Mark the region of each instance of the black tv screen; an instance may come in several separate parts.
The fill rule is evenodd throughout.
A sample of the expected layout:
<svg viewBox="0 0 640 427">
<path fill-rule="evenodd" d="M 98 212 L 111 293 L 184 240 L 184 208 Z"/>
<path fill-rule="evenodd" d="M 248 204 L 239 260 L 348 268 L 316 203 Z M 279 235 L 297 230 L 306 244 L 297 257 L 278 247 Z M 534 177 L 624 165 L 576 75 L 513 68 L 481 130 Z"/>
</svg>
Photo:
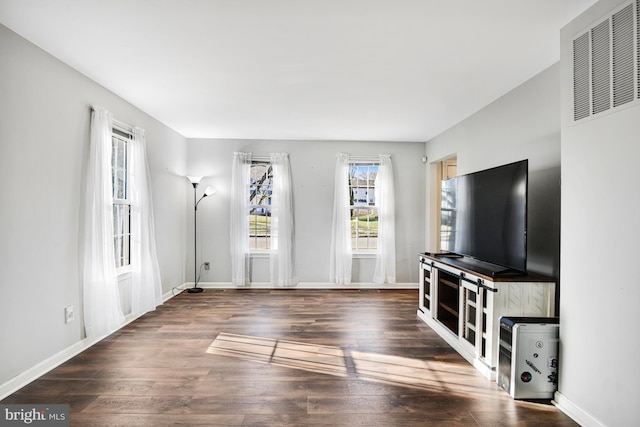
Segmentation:
<svg viewBox="0 0 640 427">
<path fill-rule="evenodd" d="M 450 252 L 522 272 L 526 272 L 527 244 L 527 201 L 528 179 L 528 160 L 518 162 L 457 177 L 442 181 L 441 230 L 441 250 Z"/>
</svg>

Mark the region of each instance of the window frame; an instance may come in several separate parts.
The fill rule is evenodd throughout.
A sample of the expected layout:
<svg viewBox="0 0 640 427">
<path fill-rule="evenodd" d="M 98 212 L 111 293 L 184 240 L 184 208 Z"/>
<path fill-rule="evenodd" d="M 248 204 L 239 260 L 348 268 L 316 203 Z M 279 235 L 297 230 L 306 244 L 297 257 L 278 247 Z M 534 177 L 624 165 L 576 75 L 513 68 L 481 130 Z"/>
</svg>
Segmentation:
<svg viewBox="0 0 640 427">
<path fill-rule="evenodd" d="M 379 209 L 380 207 L 375 198 L 375 182 L 380 164 L 380 160 L 364 160 L 348 159 L 349 170 L 348 174 L 349 180 L 347 184 L 350 197 L 349 208 L 350 212 L 351 248 L 353 256 L 362 258 L 375 256 L 378 249 L 378 245 L 377 224 L 376 229 L 375 237 L 373 237 L 371 232 L 374 228 L 370 225 L 370 218 L 374 215 L 379 219 Z M 368 232 L 362 238 L 358 232 L 361 228 L 357 221 L 354 228 L 354 211 L 358 210 L 363 211 L 369 211 L 368 214 L 359 216 L 367 216 L 367 228 Z M 357 175 L 351 171 L 355 168 L 362 168 L 367 167 L 366 177 L 364 186 L 354 185 L 351 180 Z M 361 198 L 357 200 L 353 190 L 364 189 L 364 200 Z M 359 245 L 360 239 L 365 238 L 367 242 L 365 247 Z M 369 168 L 375 167 L 375 173 L 372 179 Z M 373 248 L 369 243 L 372 238 L 375 238 L 375 245 Z"/>
<path fill-rule="evenodd" d="M 273 185 L 273 164 L 270 159 L 252 158 L 250 165 L 250 172 L 248 199 L 248 209 L 249 223 L 247 236 L 249 253 L 253 256 L 264 256 L 268 255 L 272 248 L 271 231 L 272 209 Z M 265 217 L 264 231 L 264 235 L 259 235 L 257 222 L 258 217 Z M 258 175 L 254 176 L 254 168 L 267 167 L 263 175 L 258 179 Z M 262 196 L 258 204 L 253 201 L 259 189 Z M 252 214 L 257 210 L 261 210 L 269 213 L 266 215 Z M 263 177 L 268 183 L 258 185 L 257 183 Z M 262 236 L 264 240 L 264 247 L 260 247 L 259 240 Z M 256 217 L 254 221 L 254 225 L 252 228 L 252 217 Z M 260 189 L 262 185 L 266 185 L 266 189 Z M 266 199 L 266 203 L 262 202 Z"/>
<path fill-rule="evenodd" d="M 112 182 L 113 228 L 114 261 L 118 277 L 132 273 L 131 261 L 131 237 L 132 220 L 130 186 L 130 162 L 131 150 L 130 143 L 133 139 L 133 128 L 114 121 L 111 134 L 112 144 L 111 173 Z M 120 153 L 124 153 L 124 160 L 120 163 L 118 162 Z M 119 208 L 124 211 L 122 217 L 117 213 Z M 115 144 L 124 144 L 123 150 Z M 121 242 L 121 250 L 119 251 L 119 242 Z"/>
</svg>

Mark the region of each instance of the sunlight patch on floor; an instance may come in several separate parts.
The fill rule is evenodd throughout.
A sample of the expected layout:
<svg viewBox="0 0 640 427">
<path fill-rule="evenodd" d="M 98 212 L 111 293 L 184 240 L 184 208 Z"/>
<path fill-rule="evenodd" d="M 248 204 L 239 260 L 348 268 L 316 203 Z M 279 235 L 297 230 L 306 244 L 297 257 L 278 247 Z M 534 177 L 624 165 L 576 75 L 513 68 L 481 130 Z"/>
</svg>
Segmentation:
<svg viewBox="0 0 640 427">
<path fill-rule="evenodd" d="M 483 377 L 477 376 L 470 366 L 435 360 L 422 360 L 404 357 L 343 349 L 331 346 L 325 346 L 268 338 L 224 333 L 220 333 L 205 352 L 211 354 L 232 357 L 296 369 L 342 377 L 351 377 L 363 380 L 413 388 L 417 388 L 476 395 L 495 392 Z"/>
<path fill-rule="evenodd" d="M 231 356 L 244 359 L 268 363 L 280 366 L 343 377 L 347 377 L 347 370 L 344 353 L 341 349 L 334 347 L 314 345 L 281 340 L 224 333 L 220 333 L 207 350 L 207 353 L 226 356 Z"/>
</svg>

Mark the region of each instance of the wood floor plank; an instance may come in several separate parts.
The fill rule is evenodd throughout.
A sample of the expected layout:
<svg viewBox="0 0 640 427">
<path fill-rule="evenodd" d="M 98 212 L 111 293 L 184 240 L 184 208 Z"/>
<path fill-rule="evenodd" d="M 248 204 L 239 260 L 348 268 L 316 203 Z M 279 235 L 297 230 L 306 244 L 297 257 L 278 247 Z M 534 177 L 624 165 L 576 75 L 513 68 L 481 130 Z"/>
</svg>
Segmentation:
<svg viewBox="0 0 640 427">
<path fill-rule="evenodd" d="M 201 294 L 182 293 L 5 399 L 1 403 L 70 403 L 72 426 L 168 426 L 172 425 L 243 426 L 551 426 L 577 426 L 572 420 L 547 402 L 515 401 L 494 383 L 483 377 L 416 316 L 418 293 L 414 290 L 243 290 L 206 291 Z"/>
</svg>

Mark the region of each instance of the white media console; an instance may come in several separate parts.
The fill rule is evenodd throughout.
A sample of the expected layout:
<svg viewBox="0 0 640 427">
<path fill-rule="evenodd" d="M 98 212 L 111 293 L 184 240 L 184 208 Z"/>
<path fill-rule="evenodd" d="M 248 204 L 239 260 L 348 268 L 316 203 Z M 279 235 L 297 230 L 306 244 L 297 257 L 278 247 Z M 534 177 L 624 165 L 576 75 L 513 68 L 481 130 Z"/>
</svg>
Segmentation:
<svg viewBox="0 0 640 427">
<path fill-rule="evenodd" d="M 549 317 L 555 316 L 555 281 L 551 278 L 526 274 L 496 273 L 489 264 L 462 257 L 451 257 L 444 254 L 425 254 L 419 254 L 420 272 L 420 284 L 418 316 L 440 335 L 449 344 L 487 378 L 495 380 L 498 361 L 500 316 L 526 316 Z"/>
</svg>

